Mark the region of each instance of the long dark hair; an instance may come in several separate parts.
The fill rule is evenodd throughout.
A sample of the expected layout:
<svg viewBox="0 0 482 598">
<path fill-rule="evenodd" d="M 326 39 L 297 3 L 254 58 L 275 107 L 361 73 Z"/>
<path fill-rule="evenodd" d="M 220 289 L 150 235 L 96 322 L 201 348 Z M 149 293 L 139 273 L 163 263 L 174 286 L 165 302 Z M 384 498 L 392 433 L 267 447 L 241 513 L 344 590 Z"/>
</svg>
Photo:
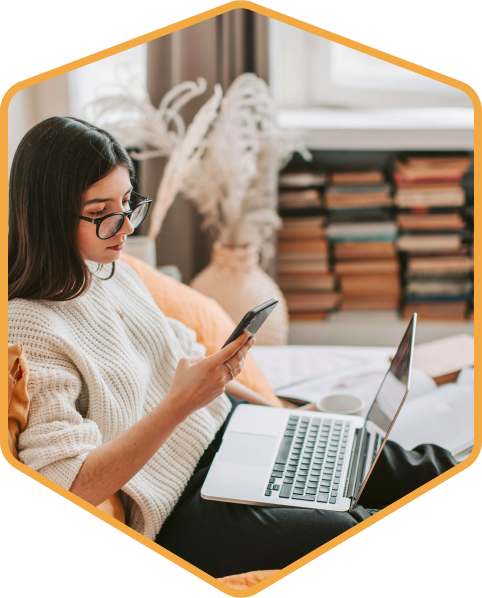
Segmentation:
<svg viewBox="0 0 482 598">
<path fill-rule="evenodd" d="M 8 238 L 9 298 L 39 299 L 55 301 L 66 301 L 84 294 L 91 284 L 91 273 L 80 253 L 77 243 L 79 220 L 76 216 L 81 214 L 83 194 L 89 187 L 105 177 L 119 165 L 126 167 L 132 180 L 135 172 L 130 156 L 111 134 L 82 120 L 71 117 L 51 117 L 34 126 L 22 139 L 15 154 L 11 168 L 9 186 L 9 233 Z"/>
</svg>

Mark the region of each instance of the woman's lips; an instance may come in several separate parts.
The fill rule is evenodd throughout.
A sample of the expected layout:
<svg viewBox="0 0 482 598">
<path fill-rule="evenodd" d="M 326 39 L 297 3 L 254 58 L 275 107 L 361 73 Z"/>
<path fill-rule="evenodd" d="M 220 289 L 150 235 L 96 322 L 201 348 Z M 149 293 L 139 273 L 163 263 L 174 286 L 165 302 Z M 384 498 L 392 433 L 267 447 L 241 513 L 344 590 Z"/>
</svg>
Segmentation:
<svg viewBox="0 0 482 598">
<path fill-rule="evenodd" d="M 121 243 L 121 244 L 114 246 L 107 247 L 107 249 L 110 249 L 116 251 L 121 251 L 123 249 L 124 243 Z"/>
</svg>

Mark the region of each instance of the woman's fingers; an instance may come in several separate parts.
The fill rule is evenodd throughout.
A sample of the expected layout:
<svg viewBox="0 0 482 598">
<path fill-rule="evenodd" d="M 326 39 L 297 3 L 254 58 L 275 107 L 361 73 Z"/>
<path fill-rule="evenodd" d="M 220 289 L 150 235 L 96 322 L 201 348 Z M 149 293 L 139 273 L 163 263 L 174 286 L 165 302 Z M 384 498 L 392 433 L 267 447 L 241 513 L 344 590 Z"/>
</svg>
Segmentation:
<svg viewBox="0 0 482 598">
<path fill-rule="evenodd" d="M 247 354 L 249 350 L 255 343 L 256 342 L 254 338 L 252 338 L 246 342 L 243 346 L 233 357 L 231 361 L 236 360 L 236 359 L 239 361 L 246 358 Z"/>
<path fill-rule="evenodd" d="M 250 334 L 249 332 L 244 332 L 240 336 L 218 352 L 211 355 L 208 359 L 212 361 L 216 366 L 225 362 L 234 356 L 243 346 L 249 338 Z"/>
<path fill-rule="evenodd" d="M 172 391 L 171 395 L 176 398 L 179 408 L 188 414 L 200 408 L 221 395 L 224 391 L 227 384 L 240 373 L 248 350 L 255 343 L 247 342 L 248 333 L 230 344 L 228 352 L 223 355 L 227 358 L 221 362 L 222 351 L 209 357 L 195 356 L 181 358 L 178 362 L 171 387 Z M 227 366 L 226 360 L 232 369 L 232 374 Z"/>
<path fill-rule="evenodd" d="M 231 359 L 226 362 L 230 367 L 233 375 L 235 377 L 240 373 L 244 364 L 247 354 L 249 350 L 255 343 L 255 339 L 250 339 Z"/>
<path fill-rule="evenodd" d="M 256 341 L 253 337 L 245 343 L 242 348 L 238 350 L 236 354 L 229 359 L 224 362 L 225 364 L 227 363 L 232 368 L 236 367 L 241 361 L 244 361 L 250 348 L 254 345 Z"/>
</svg>

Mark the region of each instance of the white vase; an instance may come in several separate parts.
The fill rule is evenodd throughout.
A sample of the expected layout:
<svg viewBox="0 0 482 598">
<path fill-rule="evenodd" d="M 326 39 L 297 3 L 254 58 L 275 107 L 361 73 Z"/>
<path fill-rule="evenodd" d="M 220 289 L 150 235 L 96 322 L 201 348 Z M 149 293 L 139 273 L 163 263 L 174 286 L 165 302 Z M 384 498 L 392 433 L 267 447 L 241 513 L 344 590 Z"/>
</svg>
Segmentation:
<svg viewBox="0 0 482 598">
<path fill-rule="evenodd" d="M 156 252 L 156 245 L 154 240 L 142 235 L 127 236 L 124 248 L 125 253 L 143 261 L 154 268 L 156 268 L 157 261 Z"/>
<path fill-rule="evenodd" d="M 288 338 L 288 311 L 282 292 L 275 282 L 259 265 L 259 249 L 253 245 L 232 248 L 223 246 L 215 243 L 210 264 L 190 282 L 190 286 L 207 296 L 217 301 L 237 324 L 249 310 L 272 298 L 277 298 L 279 303 L 258 332 L 256 338 L 258 344 L 267 345 L 286 345 Z"/>
</svg>

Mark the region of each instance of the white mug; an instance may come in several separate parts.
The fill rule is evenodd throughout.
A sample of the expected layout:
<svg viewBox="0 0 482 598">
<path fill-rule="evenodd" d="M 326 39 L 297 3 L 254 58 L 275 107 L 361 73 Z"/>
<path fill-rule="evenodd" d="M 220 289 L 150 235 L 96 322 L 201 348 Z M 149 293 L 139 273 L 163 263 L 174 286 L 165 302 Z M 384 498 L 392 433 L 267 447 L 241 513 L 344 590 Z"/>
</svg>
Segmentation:
<svg viewBox="0 0 482 598">
<path fill-rule="evenodd" d="M 336 413 L 346 415 L 350 414 L 355 415 L 361 414 L 366 403 L 360 398 L 352 395 L 336 394 L 323 397 L 316 401 L 316 406 L 319 411 L 323 412 Z"/>
</svg>

